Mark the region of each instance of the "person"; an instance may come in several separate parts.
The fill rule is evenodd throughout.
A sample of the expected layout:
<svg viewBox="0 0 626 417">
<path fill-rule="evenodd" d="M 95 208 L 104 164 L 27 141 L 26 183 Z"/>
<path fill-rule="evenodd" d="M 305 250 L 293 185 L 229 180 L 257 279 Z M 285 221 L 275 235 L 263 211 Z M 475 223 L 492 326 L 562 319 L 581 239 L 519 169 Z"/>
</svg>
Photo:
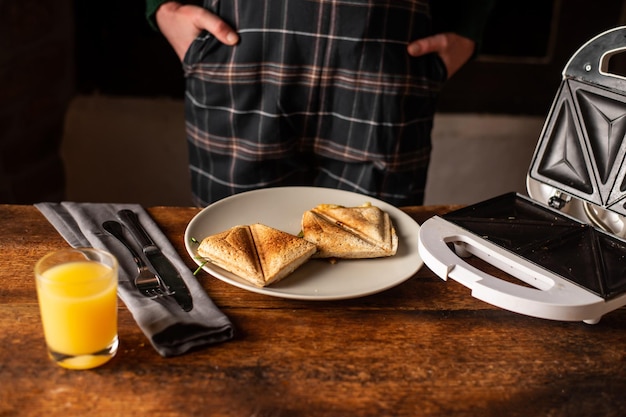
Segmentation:
<svg viewBox="0 0 626 417">
<path fill-rule="evenodd" d="M 475 55 L 493 0 L 362 0 L 340 1 L 304 0 L 205 0 L 203 6 L 164 0 L 146 0 L 146 15 L 152 26 L 163 34 L 181 60 L 186 78 L 185 115 L 193 198 L 198 206 L 203 206 L 236 193 L 266 187 L 300 185 L 335 188 L 357 192 L 380 199 L 397 206 L 420 205 L 423 201 L 431 147 L 431 133 L 437 100 L 445 81 Z"/>
</svg>

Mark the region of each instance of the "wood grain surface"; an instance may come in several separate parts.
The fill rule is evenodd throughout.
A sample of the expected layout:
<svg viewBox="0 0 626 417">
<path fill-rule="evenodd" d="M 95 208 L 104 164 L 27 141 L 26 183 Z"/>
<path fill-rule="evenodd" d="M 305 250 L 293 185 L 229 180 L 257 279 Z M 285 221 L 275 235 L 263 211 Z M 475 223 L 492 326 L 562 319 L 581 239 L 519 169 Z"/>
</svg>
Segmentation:
<svg viewBox="0 0 626 417">
<path fill-rule="evenodd" d="M 626 416 L 626 309 L 611 312 L 595 325 L 537 319 L 499 309 L 471 297 L 468 290 L 456 282 L 440 280 L 425 266 L 410 280 L 381 293 L 353 300 L 319 302 L 288 300 L 253 293 L 228 285 L 203 272 L 197 277 L 217 305 L 231 318 L 238 332 L 234 340 L 174 358 L 162 358 L 152 348 L 121 301 L 119 308 L 120 349 L 116 357 L 103 367 L 87 371 L 68 371 L 51 363 L 46 355 L 34 284 L 33 267 L 36 260 L 48 252 L 68 245 L 33 206 L 0 206 L 0 250 L 3 257 L 0 274 L 0 416 L 315 416 Z M 148 210 L 192 269 L 196 267 L 184 250 L 183 233 L 198 209 L 182 207 L 153 207 Z M 420 223 L 432 215 L 452 209 L 452 207 L 409 207 L 404 210 Z"/>
</svg>

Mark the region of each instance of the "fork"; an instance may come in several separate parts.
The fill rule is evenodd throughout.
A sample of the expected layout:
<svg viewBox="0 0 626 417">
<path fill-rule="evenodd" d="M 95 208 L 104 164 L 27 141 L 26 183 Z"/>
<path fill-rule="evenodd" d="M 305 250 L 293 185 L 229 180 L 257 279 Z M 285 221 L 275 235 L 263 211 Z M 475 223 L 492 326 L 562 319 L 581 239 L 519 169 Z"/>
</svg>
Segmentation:
<svg viewBox="0 0 626 417">
<path fill-rule="evenodd" d="M 127 241 L 123 233 L 123 225 L 115 221 L 105 221 L 102 225 L 103 229 L 116 238 L 124 245 L 131 254 L 138 270 L 138 274 L 134 280 L 134 285 L 142 295 L 151 298 L 155 298 L 174 294 L 165 288 L 161 281 L 148 267 L 141 257 Z"/>
</svg>

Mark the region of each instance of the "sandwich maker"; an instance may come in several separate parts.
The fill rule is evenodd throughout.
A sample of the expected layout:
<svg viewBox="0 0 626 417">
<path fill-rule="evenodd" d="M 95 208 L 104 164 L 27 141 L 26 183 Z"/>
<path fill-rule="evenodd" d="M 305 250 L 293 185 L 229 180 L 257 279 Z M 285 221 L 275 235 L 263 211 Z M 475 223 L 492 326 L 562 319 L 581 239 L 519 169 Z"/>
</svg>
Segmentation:
<svg viewBox="0 0 626 417">
<path fill-rule="evenodd" d="M 607 31 L 588 41 L 571 57 L 564 70 L 562 80 L 537 144 L 526 179 L 528 196 L 512 192 L 427 220 L 422 224 L 419 234 L 419 252 L 425 264 L 443 280 L 451 278 L 471 289 L 474 297 L 504 309 L 534 317 L 556 320 L 597 323 L 604 314 L 626 305 L 626 78 L 607 72 L 610 57 L 626 50 L 626 26 Z M 505 273 L 497 277 L 485 272 L 465 259 L 474 256 Z M 505 280 L 504 274 L 514 278 Z"/>
</svg>

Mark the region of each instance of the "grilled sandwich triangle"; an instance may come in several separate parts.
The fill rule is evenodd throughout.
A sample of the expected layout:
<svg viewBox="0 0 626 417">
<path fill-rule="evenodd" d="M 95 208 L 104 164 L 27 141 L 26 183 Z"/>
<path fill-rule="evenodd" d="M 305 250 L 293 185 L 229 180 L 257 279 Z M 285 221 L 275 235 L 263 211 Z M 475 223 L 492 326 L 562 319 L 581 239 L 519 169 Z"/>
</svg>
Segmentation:
<svg viewBox="0 0 626 417">
<path fill-rule="evenodd" d="M 205 238 L 198 248 L 198 254 L 210 262 L 242 278 L 258 287 L 265 287 L 282 279 L 291 273 L 311 257 L 316 251 L 315 245 L 301 238 L 268 226 L 256 223 L 258 224 L 235 226 L 225 231 Z"/>
<path fill-rule="evenodd" d="M 376 206 L 347 207 L 332 205 L 321 205 L 303 214 L 302 225 L 304 238 L 318 245 L 318 251 L 313 257 L 364 258 L 382 257 L 394 255 L 397 251 L 398 239 L 395 230 L 388 214 Z"/>
</svg>

